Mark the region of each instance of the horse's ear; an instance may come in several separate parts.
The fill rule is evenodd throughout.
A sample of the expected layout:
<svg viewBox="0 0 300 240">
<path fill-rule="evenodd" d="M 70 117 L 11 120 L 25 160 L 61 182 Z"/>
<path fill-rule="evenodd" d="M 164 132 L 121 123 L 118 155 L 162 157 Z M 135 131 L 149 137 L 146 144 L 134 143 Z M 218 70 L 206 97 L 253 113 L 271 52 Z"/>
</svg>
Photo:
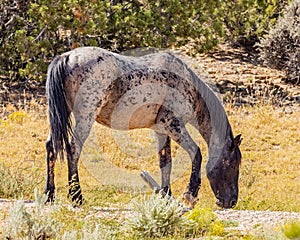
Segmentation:
<svg viewBox="0 0 300 240">
<path fill-rule="evenodd" d="M 242 141 L 242 135 L 240 134 L 238 135 L 234 138 L 234 139 L 232 143 L 231 149 L 233 150 L 237 147 L 240 146 L 240 145 Z"/>
<path fill-rule="evenodd" d="M 233 142 L 236 147 L 240 145 L 242 141 L 242 135 L 240 134 L 235 137 Z"/>
</svg>

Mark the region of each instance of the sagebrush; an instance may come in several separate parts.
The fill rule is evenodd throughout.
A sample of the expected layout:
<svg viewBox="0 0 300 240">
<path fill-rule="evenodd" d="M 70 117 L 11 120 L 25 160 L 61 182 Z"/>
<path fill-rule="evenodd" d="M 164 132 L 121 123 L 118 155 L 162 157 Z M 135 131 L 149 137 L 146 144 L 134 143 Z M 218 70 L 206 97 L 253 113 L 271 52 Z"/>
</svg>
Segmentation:
<svg viewBox="0 0 300 240">
<path fill-rule="evenodd" d="M 300 30 L 300 0 L 293 0 L 289 6 L 285 9 L 284 16 L 279 19 L 277 23 L 261 41 L 259 45 L 261 57 L 267 65 L 286 72 L 286 80 L 289 82 L 300 85 L 300 40 L 299 36 Z"/>
<path fill-rule="evenodd" d="M 201 209 L 197 208 L 187 211 L 178 201 L 171 197 L 166 196 L 164 197 L 160 194 L 153 193 L 151 196 L 145 197 L 141 200 L 133 200 L 134 211 L 133 216 L 128 219 L 127 226 L 130 234 L 138 239 L 141 238 L 159 238 L 177 236 L 182 238 L 195 236 L 223 236 L 226 232 L 223 223 L 217 220 L 217 217 L 213 211 L 209 209 Z"/>
<path fill-rule="evenodd" d="M 185 217 L 181 217 L 181 213 L 182 209 L 179 205 L 178 202 L 168 197 L 163 198 L 161 194 L 157 194 L 153 193 L 148 199 L 145 195 L 143 200 L 138 201 L 136 200 L 132 201 L 133 205 L 134 215 L 126 222 L 130 232 L 135 236 L 139 238 L 160 238 L 174 235 L 179 235 L 184 232 L 192 228 L 193 222 L 189 220 Z"/>
<path fill-rule="evenodd" d="M 41 239 L 54 239 L 58 234 L 59 230 L 59 226 L 55 219 L 51 219 L 51 214 L 54 210 L 50 209 L 50 213 L 45 212 L 44 206 L 47 196 L 40 194 L 36 188 L 34 193 L 35 197 L 35 203 L 34 207 L 30 210 L 25 207 L 24 202 L 20 201 L 16 201 L 10 209 L 9 214 L 5 222 L 3 229 L 3 237 L 6 239 L 13 239 L 11 240 L 20 239 L 36 240 Z"/>
</svg>

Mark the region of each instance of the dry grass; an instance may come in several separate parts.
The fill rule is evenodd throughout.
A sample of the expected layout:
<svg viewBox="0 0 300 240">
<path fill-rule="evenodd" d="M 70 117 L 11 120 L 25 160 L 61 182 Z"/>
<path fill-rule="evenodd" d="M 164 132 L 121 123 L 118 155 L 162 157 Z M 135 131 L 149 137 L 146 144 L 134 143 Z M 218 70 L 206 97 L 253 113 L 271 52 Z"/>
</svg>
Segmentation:
<svg viewBox="0 0 300 240">
<path fill-rule="evenodd" d="M 300 115 L 299 108 L 291 109 L 273 108 L 270 106 L 261 106 L 253 108 L 242 108 L 229 114 L 235 130 L 243 133 L 244 139 L 242 146 L 243 158 L 240 186 L 240 202 L 237 208 L 246 209 L 277 210 L 296 211 L 300 211 L 299 201 L 300 197 L 300 173 L 299 169 L 300 157 L 300 121 L 299 123 Z"/>
<path fill-rule="evenodd" d="M 300 207 L 297 199 L 300 199 L 300 174 L 299 170 L 300 150 L 300 112 L 298 107 L 288 112 L 281 108 L 274 108 L 268 105 L 263 106 L 234 108 L 228 106 L 227 111 L 235 133 L 242 133 L 244 138 L 241 148 L 243 155 L 243 162 L 241 167 L 240 186 L 240 196 L 237 209 L 282 210 L 300 212 Z M 116 137 L 112 131 L 106 128 L 97 126 L 89 139 L 82 157 L 84 164 L 80 164 L 80 176 L 85 197 L 90 205 L 108 205 L 112 202 L 120 204 L 129 202 L 130 198 L 144 188 L 136 189 L 113 185 L 118 182 L 129 183 L 132 176 L 134 182 L 141 168 L 152 172 L 159 182 L 158 162 L 156 157 L 154 140 L 151 132 L 147 130 L 139 130 Z M 23 174 L 24 179 L 27 179 L 40 188 L 44 188 L 45 160 L 45 140 L 47 136 L 49 127 L 45 112 L 33 111 L 29 110 L 25 112 L 17 111 L 6 120 L 0 120 L 0 162 L 5 164 L 14 172 Z M 188 182 L 190 165 L 187 154 L 177 145 L 172 143 L 174 163 L 173 191 L 176 196 L 180 195 L 184 190 Z M 64 202 L 67 194 L 67 169 L 65 163 L 58 162 L 56 170 L 57 196 Z M 215 208 L 215 200 L 206 178 L 204 176 L 199 196 L 200 200 L 199 206 Z M 190 128 L 192 136 L 200 146 L 206 159 L 206 147 L 199 134 Z M 105 181 L 109 176 L 103 174 L 108 169 L 115 171 L 116 175 Z M 23 198 L 32 198 L 32 190 L 23 192 Z M 33 179 L 31 171 L 36 172 Z M 119 141 L 123 141 L 121 148 Z M 106 163 L 107 169 L 103 170 Z"/>
</svg>

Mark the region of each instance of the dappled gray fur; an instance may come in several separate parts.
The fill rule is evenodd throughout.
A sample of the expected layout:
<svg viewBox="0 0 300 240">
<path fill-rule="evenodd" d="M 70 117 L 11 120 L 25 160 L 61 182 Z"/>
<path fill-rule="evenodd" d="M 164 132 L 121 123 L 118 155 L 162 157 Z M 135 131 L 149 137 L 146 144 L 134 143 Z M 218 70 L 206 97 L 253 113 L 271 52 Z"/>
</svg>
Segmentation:
<svg viewBox="0 0 300 240">
<path fill-rule="evenodd" d="M 51 125 L 47 148 L 47 162 L 51 161 L 49 156 L 56 156 L 66 145 L 70 186 L 75 183 L 75 189 L 70 188 L 70 193 L 73 201 L 83 202 L 79 184 L 77 164 L 83 144 L 88 136 L 94 121 L 115 129 L 124 130 L 139 128 L 151 128 L 157 133 L 158 151 L 162 173 L 162 187 L 170 190 L 170 174 L 172 165 L 170 139 L 174 140 L 188 152 L 192 162 L 192 171 L 189 184 L 184 195 L 186 201 L 193 206 L 196 201 L 201 181 L 200 171 L 202 159 L 200 149 L 190 136 L 185 127 L 185 123 L 191 123 L 200 133 L 208 144 L 209 150 L 209 162 L 207 166 L 208 172 L 214 172 L 217 165 L 219 174 L 216 178 L 224 176 L 225 185 L 221 188 L 226 188 L 228 184 L 236 186 L 233 192 L 217 187 L 212 187 L 216 196 L 223 207 L 232 207 L 237 200 L 237 185 L 238 168 L 240 161 L 240 154 L 230 154 L 230 151 L 239 152 L 240 137 L 235 141 L 224 109 L 220 101 L 210 88 L 189 69 L 180 59 L 169 53 L 163 52 L 135 58 L 116 54 L 100 48 L 90 47 L 83 47 L 66 53 L 54 59 L 48 68 L 47 88 L 49 107 L 50 125 Z M 232 172 L 229 181 L 223 166 L 224 160 L 228 160 L 232 166 L 236 166 L 237 171 Z M 51 192 L 54 187 L 48 182 L 55 182 L 47 180 L 46 192 Z M 70 121 L 70 112 L 74 114 L 75 126 L 71 128 Z M 211 173 L 209 180 L 214 185 L 215 177 Z M 49 166 L 48 175 L 51 171 Z"/>
</svg>

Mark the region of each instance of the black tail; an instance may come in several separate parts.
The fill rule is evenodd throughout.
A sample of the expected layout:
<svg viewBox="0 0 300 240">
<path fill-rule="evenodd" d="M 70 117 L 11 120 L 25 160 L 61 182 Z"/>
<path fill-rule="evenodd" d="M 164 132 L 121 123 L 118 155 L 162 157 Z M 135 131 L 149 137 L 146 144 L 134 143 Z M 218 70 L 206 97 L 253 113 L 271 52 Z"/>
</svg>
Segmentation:
<svg viewBox="0 0 300 240">
<path fill-rule="evenodd" d="M 65 91 L 64 84 L 65 79 L 68 74 L 67 64 L 68 60 L 68 56 L 57 56 L 51 63 L 48 68 L 47 77 L 46 87 L 46 91 L 48 99 L 48 103 L 50 123 L 50 133 L 51 139 L 53 146 L 55 155 L 59 154 L 61 159 L 63 159 L 63 152 L 65 148 L 67 152 L 71 152 L 70 149 L 69 136 L 72 135 L 72 122 L 70 116 L 70 111 L 67 104 L 66 95 Z"/>
</svg>

